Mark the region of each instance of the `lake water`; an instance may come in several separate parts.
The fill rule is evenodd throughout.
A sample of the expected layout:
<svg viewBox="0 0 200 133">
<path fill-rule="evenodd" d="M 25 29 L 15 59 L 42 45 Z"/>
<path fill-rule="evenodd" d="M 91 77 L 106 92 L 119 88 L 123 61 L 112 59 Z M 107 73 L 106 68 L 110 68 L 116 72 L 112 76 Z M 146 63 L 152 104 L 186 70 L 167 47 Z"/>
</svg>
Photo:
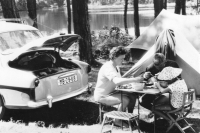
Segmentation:
<svg viewBox="0 0 200 133">
<path fill-rule="evenodd" d="M 66 32 L 67 34 L 67 23 L 68 25 L 67 18 L 67 8 L 63 8 L 59 9 L 48 9 L 38 10 L 37 13 L 38 28 L 45 34 L 51 34 L 59 32 Z M 89 13 L 90 21 L 90 27 L 91 31 L 100 30 L 102 30 L 103 26 L 107 26 L 109 28 L 112 26 L 116 26 L 121 28 L 123 29 L 124 28 L 123 11 L 119 12 L 112 12 L 108 10 L 108 11 L 101 12 L 97 12 L 95 13 L 91 12 Z M 140 17 L 140 25 L 142 31 L 143 29 L 143 27 L 147 27 L 152 22 L 154 18 L 153 13 L 152 11 L 146 11 L 142 13 L 141 13 L 139 17 Z M 133 15 L 133 11 L 129 11 L 127 15 L 127 21 L 129 29 L 129 34 L 134 35 Z M 21 18 L 25 19 L 29 24 L 32 24 L 32 20 L 30 20 L 28 16 L 26 11 L 22 12 L 20 12 L 20 14 Z M 73 21 L 72 23 L 72 32 L 73 30 Z"/>
</svg>

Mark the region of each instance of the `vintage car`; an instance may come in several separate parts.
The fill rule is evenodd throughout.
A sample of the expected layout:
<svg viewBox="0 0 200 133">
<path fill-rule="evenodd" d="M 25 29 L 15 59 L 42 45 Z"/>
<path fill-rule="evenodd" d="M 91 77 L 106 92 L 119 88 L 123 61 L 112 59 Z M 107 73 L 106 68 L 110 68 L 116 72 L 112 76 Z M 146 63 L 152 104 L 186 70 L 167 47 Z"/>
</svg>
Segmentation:
<svg viewBox="0 0 200 133">
<path fill-rule="evenodd" d="M 91 68 L 87 63 L 80 61 L 75 57 L 78 56 L 79 39 L 81 39 L 80 35 L 73 34 L 56 34 L 49 36 L 43 36 L 39 30 L 31 26 L 19 23 L 0 21 L 0 90 L 0 119 L 2 118 L 7 108 L 8 109 L 31 109 L 38 108 L 45 105 L 52 107 L 52 103 L 73 97 L 81 94 L 89 90 L 90 86 L 88 82 L 88 75 L 91 70 Z"/>
</svg>

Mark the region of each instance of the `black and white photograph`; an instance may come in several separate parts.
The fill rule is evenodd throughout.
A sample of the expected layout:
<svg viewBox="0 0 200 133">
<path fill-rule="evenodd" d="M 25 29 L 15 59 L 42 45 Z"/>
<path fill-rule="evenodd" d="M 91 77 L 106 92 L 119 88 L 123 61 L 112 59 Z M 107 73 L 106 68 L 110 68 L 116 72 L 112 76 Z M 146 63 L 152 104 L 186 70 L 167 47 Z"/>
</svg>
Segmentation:
<svg viewBox="0 0 200 133">
<path fill-rule="evenodd" d="M 0 0 L 0 133 L 200 133 L 200 0 Z"/>
</svg>

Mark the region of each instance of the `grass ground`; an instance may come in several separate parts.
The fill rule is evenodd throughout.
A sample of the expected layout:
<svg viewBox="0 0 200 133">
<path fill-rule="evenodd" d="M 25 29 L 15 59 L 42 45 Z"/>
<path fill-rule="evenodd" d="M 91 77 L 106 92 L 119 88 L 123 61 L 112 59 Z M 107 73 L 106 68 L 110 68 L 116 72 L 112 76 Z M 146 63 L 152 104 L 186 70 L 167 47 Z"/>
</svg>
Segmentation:
<svg viewBox="0 0 200 133">
<path fill-rule="evenodd" d="M 100 132 L 101 126 L 98 122 L 98 105 L 94 102 L 93 97 L 93 93 L 89 94 L 85 93 L 85 94 L 78 96 L 79 97 L 69 99 L 53 104 L 53 106 L 50 110 L 47 106 L 37 109 L 31 110 L 11 110 L 7 113 L 5 118 L 0 122 L 0 133 L 93 133 Z M 192 113 L 188 117 L 188 121 L 195 125 L 193 126 L 197 133 L 200 133 L 200 101 L 196 100 L 194 104 Z M 97 75 L 99 69 L 101 65 L 97 63 L 92 69 L 89 79 L 93 85 L 93 89 L 96 83 Z M 141 120 L 140 122 L 141 130 L 147 133 L 153 133 L 153 123 L 147 123 Z M 156 130 L 159 133 L 164 133 L 167 127 L 164 126 L 166 122 L 160 119 L 157 123 Z M 114 133 L 125 133 L 130 131 L 127 129 L 122 130 L 118 128 L 114 128 Z M 121 69 L 126 72 L 132 65 L 127 65 Z M 170 133 L 180 133 L 174 127 Z M 145 110 L 141 108 L 141 113 L 145 115 Z M 134 129 L 134 133 L 138 133 L 138 131 Z M 190 133 L 189 129 L 186 133 Z M 106 130 L 110 127 L 105 127 Z"/>
</svg>

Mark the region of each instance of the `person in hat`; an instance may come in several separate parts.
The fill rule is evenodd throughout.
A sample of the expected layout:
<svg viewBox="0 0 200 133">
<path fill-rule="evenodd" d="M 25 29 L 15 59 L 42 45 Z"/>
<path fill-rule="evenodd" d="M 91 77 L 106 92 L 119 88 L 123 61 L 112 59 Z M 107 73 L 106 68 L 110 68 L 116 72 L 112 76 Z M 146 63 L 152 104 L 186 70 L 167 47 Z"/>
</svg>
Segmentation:
<svg viewBox="0 0 200 133">
<path fill-rule="evenodd" d="M 121 76 L 119 67 L 122 63 L 124 59 L 126 54 L 127 54 L 127 50 L 123 47 L 122 46 L 118 46 L 111 49 L 109 56 L 110 60 L 103 64 L 98 73 L 98 76 L 96 86 L 94 92 L 94 100 L 96 101 L 110 106 L 119 104 L 119 106 L 118 110 L 121 111 L 125 111 L 127 107 L 128 108 L 128 112 L 131 113 L 132 113 L 135 105 L 136 100 L 136 96 L 134 94 L 128 93 L 127 94 L 123 93 L 121 98 L 121 94 L 120 92 L 115 90 L 117 86 L 136 82 L 140 82 L 144 81 L 144 79 L 149 77 L 151 73 L 147 72 L 143 75 L 138 77 L 126 78 L 124 78 Z M 122 123 L 117 120 L 116 120 L 115 124 L 118 125 L 119 125 Z"/>
<path fill-rule="evenodd" d="M 145 80 L 149 83 L 152 83 L 157 81 L 156 77 L 158 73 L 162 71 L 165 67 L 170 67 L 179 68 L 179 66 L 176 62 L 171 60 L 167 60 L 164 55 L 165 54 L 160 53 L 156 53 L 154 56 L 153 63 L 149 65 L 146 69 L 146 72 L 149 72 L 153 75 L 149 78 Z M 152 106 L 150 103 L 155 99 L 155 96 L 153 95 L 148 94 L 144 94 L 144 95 L 140 97 L 140 105 L 149 110 L 151 110 Z M 153 114 L 152 112 L 150 113 L 149 113 L 148 117 L 151 118 L 152 118 Z M 181 79 L 181 74 L 180 77 Z"/>
<path fill-rule="evenodd" d="M 155 82 L 155 87 L 159 89 L 159 90 L 162 95 L 155 99 L 154 104 L 155 108 L 166 108 L 175 109 L 181 107 L 183 98 L 183 93 L 188 91 L 187 85 L 186 84 L 184 80 L 180 78 L 180 73 L 181 75 L 182 70 L 181 68 L 167 67 L 166 67 L 158 74 L 157 78 L 157 82 Z M 154 113 L 158 114 L 159 115 L 168 120 L 169 120 L 167 116 L 161 111 L 155 110 L 152 109 Z M 153 101 L 151 104 L 152 105 Z"/>
</svg>

